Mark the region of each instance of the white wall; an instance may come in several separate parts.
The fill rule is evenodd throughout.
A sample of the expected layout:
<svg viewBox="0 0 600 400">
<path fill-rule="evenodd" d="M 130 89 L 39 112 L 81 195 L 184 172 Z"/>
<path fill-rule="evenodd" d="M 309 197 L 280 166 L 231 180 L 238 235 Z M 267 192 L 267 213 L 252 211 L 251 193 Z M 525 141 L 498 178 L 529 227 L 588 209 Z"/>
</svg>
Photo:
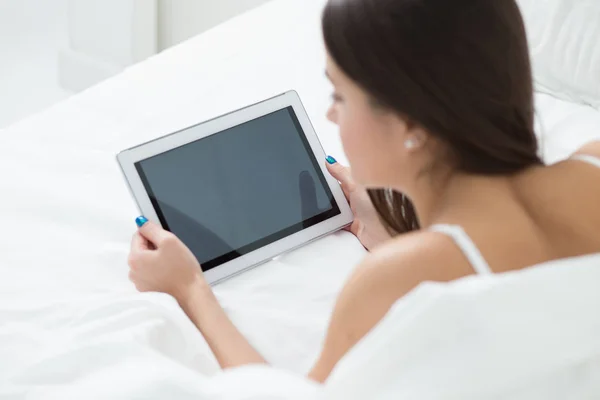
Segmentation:
<svg viewBox="0 0 600 400">
<path fill-rule="evenodd" d="M 209 29 L 230 18 L 266 2 L 269 0 L 68 0 L 69 8 L 69 46 L 61 51 L 59 59 L 60 81 L 62 86 L 74 91 L 79 91 L 118 73 L 128 66 L 141 61 L 153 54 Z"/>
<path fill-rule="evenodd" d="M 155 42 L 152 38 L 156 31 L 154 25 L 156 17 L 153 2 L 146 0 L 141 1 L 121 0 L 70 0 L 69 5 L 69 27 L 71 48 L 75 51 L 90 54 L 107 62 L 121 66 L 126 66 L 143 59 L 156 51 Z M 145 31 L 136 36 L 132 28 Z"/>
<path fill-rule="evenodd" d="M 143 60 L 157 52 L 157 18 L 156 0 L 69 0 L 68 16 L 69 44 L 61 53 L 59 60 L 61 86 L 75 91 L 79 91 L 114 75 L 130 65 Z"/>
<path fill-rule="evenodd" d="M 58 83 L 57 58 L 59 50 L 65 46 L 68 40 L 67 29 L 67 0 L 0 0 L 0 128 L 5 127 L 23 118 L 40 111 L 71 95 L 60 88 Z"/>
<path fill-rule="evenodd" d="M 158 20 L 159 22 L 158 43 L 161 50 L 169 47 L 209 29 L 228 19 L 269 1 L 270 0 L 158 0 Z"/>
</svg>

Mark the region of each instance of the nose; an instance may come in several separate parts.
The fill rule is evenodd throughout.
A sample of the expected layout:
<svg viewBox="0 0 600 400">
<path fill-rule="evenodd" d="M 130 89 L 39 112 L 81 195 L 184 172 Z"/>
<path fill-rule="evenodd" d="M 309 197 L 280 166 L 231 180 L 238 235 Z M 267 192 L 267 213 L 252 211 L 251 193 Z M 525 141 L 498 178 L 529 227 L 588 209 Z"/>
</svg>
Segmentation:
<svg viewBox="0 0 600 400">
<path fill-rule="evenodd" d="M 328 110 L 326 115 L 328 120 L 337 125 L 338 124 L 337 111 L 334 105 L 331 105 Z"/>
</svg>

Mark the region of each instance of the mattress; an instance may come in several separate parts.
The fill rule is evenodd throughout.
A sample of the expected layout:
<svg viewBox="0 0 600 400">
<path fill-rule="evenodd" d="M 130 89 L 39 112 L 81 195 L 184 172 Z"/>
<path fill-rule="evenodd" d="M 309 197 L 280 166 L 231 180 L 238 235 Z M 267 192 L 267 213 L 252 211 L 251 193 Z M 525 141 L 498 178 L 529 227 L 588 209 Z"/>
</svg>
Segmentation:
<svg viewBox="0 0 600 400">
<path fill-rule="evenodd" d="M 319 16 L 324 1 L 275 0 L 131 68 L 109 80 L 0 132 L 0 218 L 3 222 L 0 241 L 0 381 L 9 382 L 13 395 L 65 385 L 115 365 L 127 369 L 129 359 L 148 366 L 157 360 L 167 365 L 180 365 L 191 374 L 212 375 L 219 370 L 204 341 L 171 298 L 157 294 L 137 294 L 128 279 L 127 255 L 137 213 L 114 157 L 121 150 L 292 89 L 298 91 L 326 152 L 346 162 L 336 130 L 325 118 L 331 87 L 324 76 L 325 54 L 321 41 Z M 214 290 L 231 319 L 270 363 L 285 371 L 305 374 L 318 355 L 335 298 L 347 277 L 366 253 L 358 241 L 351 234 L 341 231 L 218 285 Z M 540 93 L 536 97 L 539 132 L 547 161 L 560 160 L 586 141 L 600 137 L 600 113 L 590 107 L 574 104 Z"/>
</svg>

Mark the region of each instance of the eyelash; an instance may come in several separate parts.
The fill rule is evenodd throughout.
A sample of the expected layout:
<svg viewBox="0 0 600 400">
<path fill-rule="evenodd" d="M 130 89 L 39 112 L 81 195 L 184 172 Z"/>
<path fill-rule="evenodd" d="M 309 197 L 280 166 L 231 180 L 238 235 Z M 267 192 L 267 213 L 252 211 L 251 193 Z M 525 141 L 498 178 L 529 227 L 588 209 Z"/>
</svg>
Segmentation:
<svg viewBox="0 0 600 400">
<path fill-rule="evenodd" d="M 343 100 L 337 93 L 333 93 L 331 96 L 331 98 L 334 103 L 338 103 L 343 101 Z"/>
</svg>

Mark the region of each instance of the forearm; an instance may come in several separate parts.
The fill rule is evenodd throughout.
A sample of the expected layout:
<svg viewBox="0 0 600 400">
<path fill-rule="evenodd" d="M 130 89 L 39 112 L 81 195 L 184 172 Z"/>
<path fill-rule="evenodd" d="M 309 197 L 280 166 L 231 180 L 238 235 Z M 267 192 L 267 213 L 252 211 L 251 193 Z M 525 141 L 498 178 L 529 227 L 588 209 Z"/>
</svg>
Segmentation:
<svg viewBox="0 0 600 400">
<path fill-rule="evenodd" d="M 250 344 L 233 324 L 221 307 L 208 284 L 199 280 L 190 287 L 185 296 L 181 296 L 178 300 L 180 305 L 184 311 L 201 332 L 214 354 L 222 368 L 226 369 L 248 364 L 267 363 L 262 357 Z"/>
</svg>

